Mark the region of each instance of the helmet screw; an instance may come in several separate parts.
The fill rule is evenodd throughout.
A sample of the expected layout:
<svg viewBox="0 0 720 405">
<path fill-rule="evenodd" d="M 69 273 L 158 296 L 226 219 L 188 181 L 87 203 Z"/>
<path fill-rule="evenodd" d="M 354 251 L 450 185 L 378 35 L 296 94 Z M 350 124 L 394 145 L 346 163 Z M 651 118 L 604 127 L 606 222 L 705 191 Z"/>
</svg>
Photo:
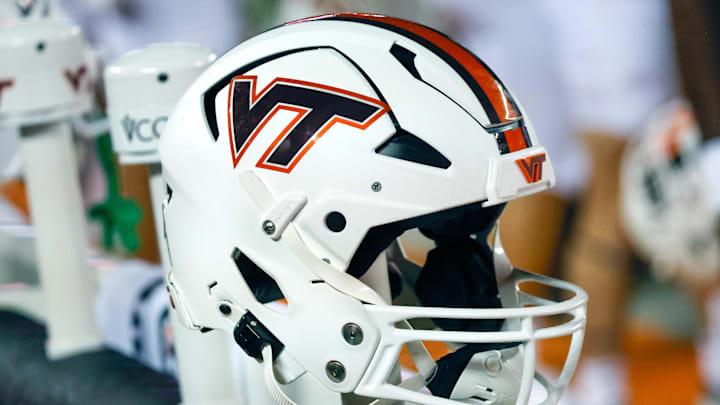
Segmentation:
<svg viewBox="0 0 720 405">
<path fill-rule="evenodd" d="M 354 346 L 362 343 L 364 335 L 361 327 L 356 324 L 352 323 L 348 323 L 343 326 L 342 330 L 342 334 L 344 338 L 347 343 Z"/>
<path fill-rule="evenodd" d="M 232 311 L 231 307 L 228 305 L 223 303 L 219 305 L 219 311 L 224 315 L 230 315 Z"/>
<path fill-rule="evenodd" d="M 486 358 L 485 362 L 485 366 L 489 373 L 496 375 L 502 372 L 503 366 L 501 357 L 499 353 L 493 353 L 490 357 Z"/>
<path fill-rule="evenodd" d="M 377 182 L 372 183 L 371 188 L 373 192 L 378 192 L 382 190 L 382 185 L 381 183 L 376 181 Z"/>
<path fill-rule="evenodd" d="M 338 361 L 333 360 L 327 363 L 326 368 L 326 373 L 329 379 L 334 382 L 337 383 L 341 382 L 345 379 L 346 375 L 346 371 L 344 365 Z"/>
<path fill-rule="evenodd" d="M 265 233 L 269 235 L 271 235 L 275 232 L 276 228 L 275 224 L 271 221 L 267 220 L 263 222 L 262 227 Z"/>
</svg>

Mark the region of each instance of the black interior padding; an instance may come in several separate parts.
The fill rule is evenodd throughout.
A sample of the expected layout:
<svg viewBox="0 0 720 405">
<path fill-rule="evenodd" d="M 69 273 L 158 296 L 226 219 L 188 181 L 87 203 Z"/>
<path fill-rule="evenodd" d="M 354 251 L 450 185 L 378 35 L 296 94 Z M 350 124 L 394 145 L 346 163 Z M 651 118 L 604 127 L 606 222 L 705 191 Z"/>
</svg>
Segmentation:
<svg viewBox="0 0 720 405">
<path fill-rule="evenodd" d="M 393 136 L 376 148 L 375 152 L 379 154 L 416 163 L 439 168 L 446 169 L 452 164 L 446 157 L 425 141 L 411 133 L 399 127 L 397 131 Z"/>
<path fill-rule="evenodd" d="M 28 319 L 13 313 L 0 311 L 0 404 L 48 405 L 103 404 L 168 404 L 175 405 L 181 402 L 177 382 L 170 376 L 158 373 L 147 368 L 136 361 L 108 349 L 73 356 L 59 361 L 51 362 L 46 359 L 44 347 L 46 336 L 45 328 Z"/>
<path fill-rule="evenodd" d="M 429 252 L 424 266 L 414 286 L 414 292 L 422 305 L 428 307 L 501 308 L 501 304 L 494 270 L 492 251 L 486 242 L 489 234 L 504 208 L 504 204 L 486 208 L 480 202 L 372 228 L 361 243 L 349 266 L 348 273 L 360 277 L 383 250 L 405 230 L 417 228 L 426 236 L 435 242 L 436 247 Z M 516 346 L 517 342 L 493 344 L 468 344 L 438 360 L 436 372 L 427 386 L 434 395 L 449 398 L 460 376 L 475 353 Z M 478 320 L 474 319 L 432 319 L 435 325 L 445 330 L 468 331 L 499 331 L 505 321 L 501 319 Z M 390 271 L 391 279 L 394 273 Z"/>
<path fill-rule="evenodd" d="M 259 267 L 236 247 L 232 253 L 232 257 L 236 265 L 248 286 L 258 301 L 263 304 L 284 298 L 283 294 L 275 280 Z"/>
<path fill-rule="evenodd" d="M 428 307 L 489 308 L 500 308 L 501 306 L 490 250 L 487 245 L 467 237 L 463 238 L 442 240 L 437 247 L 428 253 L 427 260 L 415 286 L 415 292 L 422 305 Z M 446 319 L 432 319 L 437 326 L 445 330 L 474 331 L 497 331 L 502 325 L 504 320 Z"/>
<path fill-rule="evenodd" d="M 420 231 L 435 242 L 436 247 L 429 252 L 423 269 L 415 285 L 415 293 L 423 306 L 479 308 L 497 308 L 501 307 L 493 263 L 492 252 L 486 241 L 488 235 L 502 211 L 502 207 L 485 208 L 472 206 L 452 217 L 439 221 L 434 221 L 420 227 Z M 499 330 L 502 325 L 502 320 L 469 320 L 433 319 L 436 325 L 446 330 L 481 331 Z M 476 235 L 474 240 L 470 235 Z"/>
<path fill-rule="evenodd" d="M 481 202 L 457 207 L 399 221 L 385 224 L 374 227 L 369 230 L 353 256 L 348 266 L 347 273 L 359 278 L 366 272 L 378 256 L 382 252 L 399 236 L 405 231 L 414 228 L 420 228 L 421 231 L 441 234 L 443 228 L 450 227 L 468 229 L 468 234 L 482 234 L 487 235 L 504 208 L 504 204 L 483 208 Z"/>
<path fill-rule="evenodd" d="M 473 308 L 501 308 L 502 304 L 500 300 L 494 268 L 492 252 L 486 241 L 489 233 L 502 211 L 502 206 L 498 210 L 486 211 L 470 209 L 447 221 L 420 228 L 421 232 L 435 242 L 436 247 L 429 252 L 424 266 L 415 286 L 415 293 L 423 306 Z M 519 343 L 506 343 L 484 344 L 472 343 L 464 346 L 458 350 L 443 357 L 437 362 L 438 368 L 428 387 L 434 395 L 449 398 L 459 378 L 470 360 L 476 353 L 516 346 Z M 470 331 L 499 331 L 504 323 L 504 319 L 432 319 L 436 325 L 445 330 Z"/>
</svg>

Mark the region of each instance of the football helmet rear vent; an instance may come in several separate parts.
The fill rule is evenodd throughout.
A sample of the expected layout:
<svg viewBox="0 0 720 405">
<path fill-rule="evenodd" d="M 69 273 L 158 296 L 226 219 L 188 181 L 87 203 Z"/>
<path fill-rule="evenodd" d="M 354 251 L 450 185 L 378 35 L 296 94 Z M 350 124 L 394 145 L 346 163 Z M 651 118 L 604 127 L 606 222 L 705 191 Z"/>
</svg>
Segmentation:
<svg viewBox="0 0 720 405">
<path fill-rule="evenodd" d="M 449 160 L 429 144 L 418 137 L 403 129 L 399 129 L 398 132 L 386 141 L 375 150 L 376 153 L 383 155 L 443 169 L 447 169 L 451 164 Z"/>
<path fill-rule="evenodd" d="M 419 80 L 422 80 L 420 75 L 415 65 L 415 60 L 416 54 L 406 48 L 394 43 L 391 48 L 390 52 L 402 65 L 412 76 Z"/>
<path fill-rule="evenodd" d="M 275 280 L 265 272 L 237 248 L 233 249 L 232 258 L 249 288 L 257 300 L 263 304 L 284 298 L 283 294 Z"/>
</svg>

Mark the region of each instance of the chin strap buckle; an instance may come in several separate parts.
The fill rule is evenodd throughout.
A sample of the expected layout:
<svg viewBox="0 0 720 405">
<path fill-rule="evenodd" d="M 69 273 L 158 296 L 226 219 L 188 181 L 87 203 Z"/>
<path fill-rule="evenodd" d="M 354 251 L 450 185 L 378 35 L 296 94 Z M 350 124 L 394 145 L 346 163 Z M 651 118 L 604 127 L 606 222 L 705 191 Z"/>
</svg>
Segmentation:
<svg viewBox="0 0 720 405">
<path fill-rule="evenodd" d="M 275 360 L 285 347 L 252 313 L 248 311 L 241 318 L 236 325 L 233 333 L 235 341 L 243 350 L 246 354 L 260 361 L 263 361 L 263 348 L 267 345 L 272 347 L 273 360 Z"/>
</svg>

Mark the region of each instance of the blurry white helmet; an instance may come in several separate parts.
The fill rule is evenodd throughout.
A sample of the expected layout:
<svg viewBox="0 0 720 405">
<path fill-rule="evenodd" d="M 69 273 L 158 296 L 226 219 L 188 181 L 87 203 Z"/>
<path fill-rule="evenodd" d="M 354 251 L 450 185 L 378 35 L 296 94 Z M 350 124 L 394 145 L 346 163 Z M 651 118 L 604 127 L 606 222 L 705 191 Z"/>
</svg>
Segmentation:
<svg viewBox="0 0 720 405">
<path fill-rule="evenodd" d="M 651 120 L 646 130 L 646 135 L 627 147 L 623 160 L 621 179 L 621 209 L 623 224 L 630 240 L 644 258 L 648 259 L 661 276 L 666 277 L 682 272 L 698 280 L 716 275 L 720 267 L 720 236 L 717 219 L 706 195 L 708 183 L 704 178 L 700 163 L 700 146 L 701 136 L 697 123 L 689 106 L 682 102 L 674 102 L 660 107 Z"/>
<path fill-rule="evenodd" d="M 0 30 L 15 26 L 21 23 L 44 19 L 54 19 L 61 18 L 65 15 L 60 8 L 58 0 L 0 0 Z M 17 176 L 20 170 L 22 163 L 18 152 L 19 148 L 19 136 L 16 128 L 0 125 L 0 181 Z M 0 76 L 0 110 L 2 107 L 3 93 L 15 85 L 15 78 L 7 72 L 2 72 Z M 18 58 L 16 54 L 3 47 L 1 54 L 12 59 Z M 3 65 L 13 65 L 0 57 Z M 28 77 L 36 73 L 30 72 Z M 27 69 L 27 63 L 22 67 Z M 35 95 L 34 98 L 42 98 Z"/>
<path fill-rule="evenodd" d="M 0 66 L 0 126 L 16 126 L 36 124 L 77 116 L 89 110 L 92 100 L 94 65 L 88 56 L 86 44 L 79 27 L 58 20 L 47 19 L 30 21 L 0 30 L 0 53 L 3 57 Z"/>
<path fill-rule="evenodd" d="M 584 331 L 586 294 L 574 285 L 512 268 L 495 233 L 494 249 L 487 242 L 506 201 L 553 187 L 555 180 L 552 164 L 522 110 L 502 83 L 476 56 L 436 31 L 408 21 L 368 14 L 339 14 L 306 19 L 270 30 L 231 50 L 207 69 L 183 96 L 169 120 L 160 142 L 160 153 L 169 193 L 164 204 L 165 229 L 172 269 L 168 281 L 172 301 L 182 322 L 189 327 L 229 330 L 246 353 L 264 362 L 266 383 L 275 401 L 292 404 L 278 386 L 308 372 L 329 390 L 374 398 L 429 404 L 453 404 L 479 401 L 489 404 L 526 404 L 535 374 L 535 342 L 539 339 L 573 335 L 565 369 L 555 384 L 537 374 L 549 393 L 548 404 L 556 403 L 576 367 Z M 396 237 L 416 227 L 436 243 L 422 268 L 407 261 Z M 528 280 L 571 291 L 572 298 L 558 303 L 521 292 L 517 286 Z M 401 383 L 392 377 L 402 345 L 408 346 L 419 373 Z M 421 341 L 446 341 L 454 351 L 435 362 Z M 536 328 L 534 318 L 569 313 L 569 319 L 554 327 Z M 388 278 L 395 292 L 405 288 L 403 305 L 392 305 Z M 264 304 L 283 298 L 289 303 L 285 312 Z"/>
</svg>

